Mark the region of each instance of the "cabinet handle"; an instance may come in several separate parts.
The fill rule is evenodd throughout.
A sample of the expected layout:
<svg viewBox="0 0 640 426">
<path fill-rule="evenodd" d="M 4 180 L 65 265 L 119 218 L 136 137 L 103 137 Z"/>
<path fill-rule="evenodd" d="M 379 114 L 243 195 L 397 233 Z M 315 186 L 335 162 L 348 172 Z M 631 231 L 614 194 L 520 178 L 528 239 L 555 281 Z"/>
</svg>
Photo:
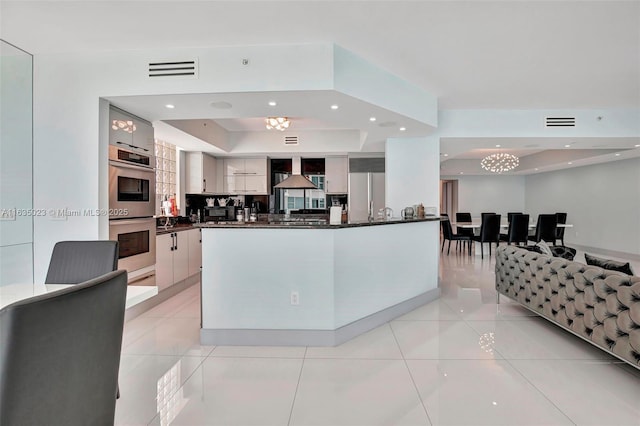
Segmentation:
<svg viewBox="0 0 640 426">
<path fill-rule="evenodd" d="M 206 179 L 203 179 L 203 192 L 206 192 Z"/>
<path fill-rule="evenodd" d="M 175 250 L 178 250 L 178 240 L 177 233 L 174 233 L 175 237 Z"/>
<path fill-rule="evenodd" d="M 174 238 L 175 234 L 173 233 L 171 233 L 172 243 L 170 250 L 173 251 L 175 250 L 175 240 Z"/>
</svg>

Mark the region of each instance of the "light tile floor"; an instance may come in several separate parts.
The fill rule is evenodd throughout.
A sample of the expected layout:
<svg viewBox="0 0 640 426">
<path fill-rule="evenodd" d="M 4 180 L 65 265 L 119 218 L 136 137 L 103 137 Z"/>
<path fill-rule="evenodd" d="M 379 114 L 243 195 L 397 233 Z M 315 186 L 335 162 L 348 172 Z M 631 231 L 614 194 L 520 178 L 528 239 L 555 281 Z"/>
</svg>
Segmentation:
<svg viewBox="0 0 640 426">
<path fill-rule="evenodd" d="M 122 396 L 116 404 L 116 425 L 449 425 L 640 425 L 640 371 L 628 366 L 502 297 L 498 306 L 494 289 L 494 260 L 474 255 L 470 257 L 453 252 L 440 258 L 441 298 L 337 347 L 215 347 L 199 345 L 199 288 L 195 285 L 126 324 L 119 381 Z"/>
</svg>

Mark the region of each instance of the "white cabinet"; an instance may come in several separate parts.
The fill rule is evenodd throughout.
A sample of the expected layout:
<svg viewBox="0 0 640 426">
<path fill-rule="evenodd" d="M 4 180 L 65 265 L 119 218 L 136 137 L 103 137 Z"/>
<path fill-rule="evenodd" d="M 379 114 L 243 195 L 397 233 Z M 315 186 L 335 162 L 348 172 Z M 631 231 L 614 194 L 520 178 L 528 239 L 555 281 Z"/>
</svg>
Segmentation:
<svg viewBox="0 0 640 426">
<path fill-rule="evenodd" d="M 189 276 L 189 254 L 188 231 L 184 231 L 180 232 L 174 232 L 175 244 L 173 255 L 173 284 L 184 280 Z"/>
<path fill-rule="evenodd" d="M 212 194 L 220 192 L 219 181 L 216 177 L 217 173 L 217 165 L 216 158 L 201 152 L 187 152 L 185 158 L 186 177 L 185 192 L 191 194 Z"/>
<path fill-rule="evenodd" d="M 266 158 L 229 158 L 224 160 L 224 175 L 222 192 L 232 194 L 264 195 L 268 194 L 268 170 Z"/>
<path fill-rule="evenodd" d="M 187 234 L 189 251 L 189 258 L 188 265 L 189 263 L 188 275 L 190 276 L 200 272 L 200 269 L 202 265 L 202 258 L 201 229 L 194 229 L 184 232 Z"/>
<path fill-rule="evenodd" d="M 325 157 L 325 193 L 330 194 L 347 194 L 348 190 L 348 159 L 345 155 L 340 157 Z"/>
<path fill-rule="evenodd" d="M 241 175 L 258 175 L 265 176 L 267 173 L 267 158 L 228 158 L 224 160 L 225 174 L 226 176 Z"/>
<path fill-rule="evenodd" d="M 147 153 L 147 155 L 154 155 L 154 130 L 151 124 L 123 111 L 112 108 L 110 108 L 109 117 L 109 143 L 123 148 L 138 152 Z"/>
<path fill-rule="evenodd" d="M 168 234 L 158 235 L 156 238 L 156 285 L 160 291 L 170 286 L 174 283 L 173 278 L 173 254 L 174 240 L 173 233 Z"/>
<path fill-rule="evenodd" d="M 189 232 L 198 231 L 200 230 L 188 230 L 190 231 L 172 232 L 168 234 L 158 235 L 156 238 L 156 284 L 160 291 L 176 283 L 184 280 L 191 275 L 189 269 Z"/>
</svg>

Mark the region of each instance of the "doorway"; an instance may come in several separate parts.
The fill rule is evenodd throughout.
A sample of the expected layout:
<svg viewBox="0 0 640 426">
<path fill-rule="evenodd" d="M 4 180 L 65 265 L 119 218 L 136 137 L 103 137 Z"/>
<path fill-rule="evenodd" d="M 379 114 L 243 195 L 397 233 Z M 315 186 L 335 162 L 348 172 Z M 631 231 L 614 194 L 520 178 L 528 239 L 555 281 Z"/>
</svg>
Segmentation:
<svg viewBox="0 0 640 426">
<path fill-rule="evenodd" d="M 458 210 L 458 180 L 440 180 L 440 214 L 447 214 L 450 218 L 454 218 Z"/>
</svg>

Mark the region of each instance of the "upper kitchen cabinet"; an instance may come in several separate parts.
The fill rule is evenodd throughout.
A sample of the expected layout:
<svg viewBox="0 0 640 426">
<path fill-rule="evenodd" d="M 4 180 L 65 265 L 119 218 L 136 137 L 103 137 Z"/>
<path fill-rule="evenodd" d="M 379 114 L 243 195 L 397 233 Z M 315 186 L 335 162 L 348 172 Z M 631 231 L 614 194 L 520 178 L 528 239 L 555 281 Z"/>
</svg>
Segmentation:
<svg viewBox="0 0 640 426">
<path fill-rule="evenodd" d="M 222 192 L 232 194 L 268 195 L 268 169 L 267 165 L 268 161 L 266 157 L 264 158 L 228 158 L 224 160 L 224 180 Z"/>
<path fill-rule="evenodd" d="M 186 177 L 185 192 L 191 194 L 212 194 L 221 192 L 219 179 L 216 178 L 217 170 L 217 163 L 216 158 L 201 152 L 187 152 L 185 159 Z"/>
<path fill-rule="evenodd" d="M 109 117 L 109 143 L 127 149 L 139 152 L 142 152 L 153 155 L 154 149 L 154 130 L 151 124 L 147 121 L 118 109 L 111 106 Z"/>
<path fill-rule="evenodd" d="M 325 193 L 330 194 L 346 194 L 348 191 L 348 158 L 345 156 L 341 156 L 337 157 L 325 157 Z"/>
<path fill-rule="evenodd" d="M 244 175 L 250 175 L 267 176 L 267 157 L 264 158 L 228 158 L 224 160 L 225 176 Z"/>
</svg>

